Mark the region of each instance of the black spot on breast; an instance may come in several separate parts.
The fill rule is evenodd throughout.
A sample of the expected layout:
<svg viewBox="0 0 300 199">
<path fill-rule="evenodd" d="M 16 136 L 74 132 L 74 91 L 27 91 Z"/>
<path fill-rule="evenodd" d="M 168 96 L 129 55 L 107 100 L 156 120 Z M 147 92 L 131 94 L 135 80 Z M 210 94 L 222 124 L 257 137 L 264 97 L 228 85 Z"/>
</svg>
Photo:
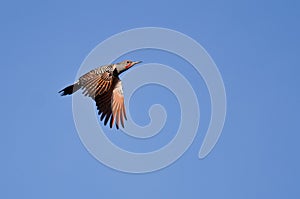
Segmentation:
<svg viewBox="0 0 300 199">
<path fill-rule="evenodd" d="M 115 68 L 113 72 L 113 74 L 116 78 L 118 76 L 118 72 L 116 68 Z"/>
</svg>

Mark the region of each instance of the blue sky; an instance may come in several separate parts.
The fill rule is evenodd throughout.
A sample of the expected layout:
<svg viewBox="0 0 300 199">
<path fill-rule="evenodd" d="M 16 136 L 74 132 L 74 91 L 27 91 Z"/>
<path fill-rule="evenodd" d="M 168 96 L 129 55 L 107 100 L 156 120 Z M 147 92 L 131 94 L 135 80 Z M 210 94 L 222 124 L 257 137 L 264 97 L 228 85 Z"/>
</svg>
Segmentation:
<svg viewBox="0 0 300 199">
<path fill-rule="evenodd" d="M 1 110 L 1 133 L 0 198 L 250 198 L 299 198 L 300 163 L 299 158 L 299 117 L 300 109 L 299 80 L 300 6 L 298 1 L 216 1 L 171 2 L 149 1 L 111 1 L 107 2 L 95 1 L 76 2 L 72 1 L 19 1 L 1 2 L 0 11 L 2 76 L 0 80 L 2 87 Z M 203 140 L 209 117 L 209 98 L 200 76 L 198 96 L 203 116 L 203 123 L 194 142 L 184 155 L 172 165 L 157 172 L 134 175 L 116 171 L 101 164 L 89 154 L 79 139 L 73 120 L 70 97 L 62 98 L 56 92 L 73 81 L 80 65 L 89 52 L 99 43 L 114 34 L 133 28 L 153 26 L 174 29 L 190 36 L 202 45 L 212 57 L 220 70 L 225 84 L 228 102 L 226 123 L 219 141 L 211 153 L 203 160 L 197 159 L 198 150 Z M 145 151 L 162 145 L 173 136 L 167 133 L 177 128 L 175 115 L 172 121 L 168 121 L 164 134 L 160 135 L 162 139 L 125 146 L 129 150 Z M 141 51 L 133 55 L 147 62 L 158 61 L 174 64 L 174 68 L 179 68 L 183 61 L 159 52 L 149 51 Z M 135 101 L 146 101 L 139 104 L 140 109 L 136 108 L 133 115 L 140 124 L 147 124 L 147 106 L 153 102 L 144 96 L 142 89 L 136 93 Z M 161 103 L 166 105 L 166 109 L 176 113 L 176 101 L 173 95 L 156 87 L 145 87 L 148 92 L 162 93 Z M 122 135 L 112 134 L 111 137 L 122 146 Z M 195 74 L 188 70 L 184 72 L 194 78 Z M 130 58 L 131 53 L 123 57 Z"/>
</svg>

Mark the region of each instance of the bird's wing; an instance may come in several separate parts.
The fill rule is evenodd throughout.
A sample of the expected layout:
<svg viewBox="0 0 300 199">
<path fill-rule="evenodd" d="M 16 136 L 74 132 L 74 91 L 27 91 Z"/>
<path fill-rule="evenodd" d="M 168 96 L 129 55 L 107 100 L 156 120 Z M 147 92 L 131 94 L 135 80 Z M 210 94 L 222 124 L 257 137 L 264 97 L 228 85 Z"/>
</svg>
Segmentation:
<svg viewBox="0 0 300 199">
<path fill-rule="evenodd" d="M 114 118 L 116 121 L 116 125 L 118 129 L 119 123 L 120 121 L 122 126 L 124 129 L 124 118 L 127 119 L 126 117 L 126 113 L 124 103 L 124 98 L 121 81 L 118 81 L 116 85 L 113 90 L 112 101 L 111 99 L 112 107 L 112 112 L 113 116 L 111 122 L 110 121 L 110 126 L 112 126 L 114 122 Z"/>
<path fill-rule="evenodd" d="M 100 120 L 104 120 L 104 125 L 106 125 L 110 119 L 110 127 L 111 129 L 115 122 L 115 124 L 117 129 L 119 129 L 119 125 L 121 122 L 121 124 L 124 129 L 124 119 L 128 119 L 126 117 L 126 113 L 124 103 L 124 99 L 121 81 L 117 78 L 113 78 L 117 81 L 114 81 L 113 85 L 115 85 L 107 92 L 105 92 L 99 95 L 95 96 L 95 99 L 99 116 L 101 113 Z"/>
<path fill-rule="evenodd" d="M 100 74 L 98 74 L 93 71 L 90 72 L 82 76 L 80 79 L 81 84 L 83 88 L 83 93 L 85 96 L 89 96 L 95 99 L 95 96 L 100 95 L 110 90 L 113 80 L 114 77 L 112 73 L 108 72 L 104 72 Z"/>
</svg>

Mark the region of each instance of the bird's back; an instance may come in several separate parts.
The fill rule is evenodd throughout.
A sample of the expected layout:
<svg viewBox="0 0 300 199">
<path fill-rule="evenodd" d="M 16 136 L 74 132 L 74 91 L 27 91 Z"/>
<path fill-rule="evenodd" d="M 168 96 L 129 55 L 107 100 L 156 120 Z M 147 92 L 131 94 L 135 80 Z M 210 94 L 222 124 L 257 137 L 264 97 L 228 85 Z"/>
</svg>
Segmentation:
<svg viewBox="0 0 300 199">
<path fill-rule="evenodd" d="M 113 73 L 113 72 L 115 68 L 114 64 L 110 64 L 108 65 L 104 65 L 94 69 L 81 76 L 79 79 L 79 83 L 82 85 L 83 85 L 89 80 L 94 77 L 102 74 L 106 72 L 108 72 Z"/>
<path fill-rule="evenodd" d="M 113 72 L 114 68 L 115 70 L 115 65 L 114 64 L 110 64 L 108 65 L 104 65 L 99 67 L 95 69 L 94 70 L 96 74 L 101 74 L 108 71 L 111 72 Z"/>
</svg>

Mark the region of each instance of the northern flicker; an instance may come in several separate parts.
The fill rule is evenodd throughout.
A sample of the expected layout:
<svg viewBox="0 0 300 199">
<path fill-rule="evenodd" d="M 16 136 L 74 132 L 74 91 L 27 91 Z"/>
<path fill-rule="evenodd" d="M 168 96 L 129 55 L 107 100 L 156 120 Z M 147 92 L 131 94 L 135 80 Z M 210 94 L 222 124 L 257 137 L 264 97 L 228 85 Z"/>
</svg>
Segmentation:
<svg viewBox="0 0 300 199">
<path fill-rule="evenodd" d="M 71 85 L 58 92 L 63 96 L 72 94 L 82 88 L 83 90 L 83 94 L 92 98 L 96 103 L 97 108 L 99 117 L 102 122 L 104 119 L 104 126 L 110 121 L 110 128 L 113 128 L 114 122 L 118 130 L 120 122 L 124 129 L 124 119 L 126 119 L 126 113 L 124 103 L 124 99 L 121 80 L 119 79 L 119 75 L 141 61 L 133 61 L 127 60 L 119 63 L 101 66 L 95 69 L 94 69 L 80 77 L 78 81 Z"/>
</svg>

